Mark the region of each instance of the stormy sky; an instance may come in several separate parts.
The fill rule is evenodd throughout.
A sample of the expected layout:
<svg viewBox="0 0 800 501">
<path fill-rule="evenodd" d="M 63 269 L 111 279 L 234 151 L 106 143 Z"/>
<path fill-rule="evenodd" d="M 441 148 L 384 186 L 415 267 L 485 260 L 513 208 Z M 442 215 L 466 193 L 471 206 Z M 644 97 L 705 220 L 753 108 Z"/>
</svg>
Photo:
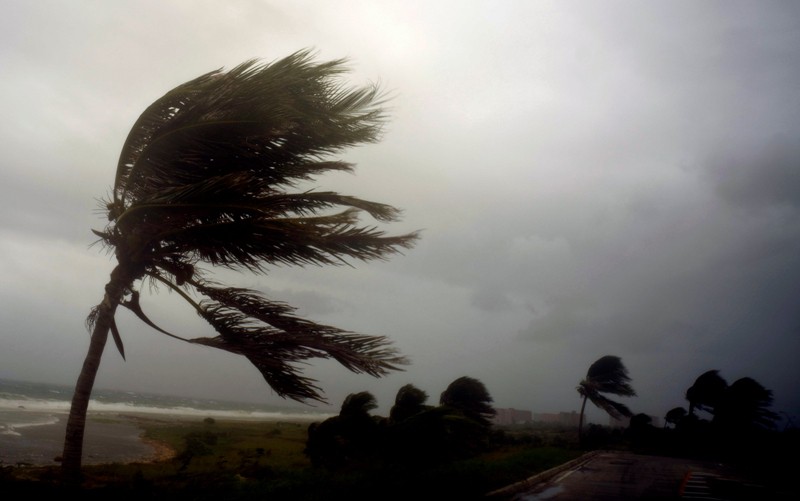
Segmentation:
<svg viewBox="0 0 800 501">
<path fill-rule="evenodd" d="M 380 379 L 351 374 L 331 362 L 313 363 L 306 372 L 320 381 L 335 411 L 349 392 L 372 391 L 386 414 L 399 387 L 411 382 L 429 393 L 433 404 L 449 382 L 465 374 L 483 380 L 498 406 L 546 412 L 579 410 L 575 387 L 593 361 L 606 354 L 620 355 L 640 396 L 624 400 L 633 410 L 659 416 L 685 402 L 682 395 L 700 373 L 715 368 L 730 382 L 749 375 L 774 392 L 774 410 L 800 416 L 800 55 L 800 5 L 792 2 L 348 1 L 91 1 L 5 0 L 0 27 L 0 201 L 0 377 L 74 384 L 89 342 L 84 317 L 100 299 L 114 262 L 89 231 L 105 226 L 97 201 L 109 193 L 120 148 L 140 112 L 169 89 L 203 73 L 254 58 L 272 61 L 304 48 L 315 48 L 318 61 L 348 57 L 353 86 L 377 81 L 390 96 L 390 119 L 380 143 L 346 151 L 339 157 L 357 164 L 356 174 L 320 176 L 316 186 L 402 207 L 403 221 L 384 228 L 393 234 L 422 229 L 417 247 L 385 262 L 353 263 L 353 267 L 272 268 L 266 276 L 225 272 L 227 283 L 253 288 L 298 307 L 301 316 L 349 330 L 388 336 L 412 362 L 405 371 Z M 125 363 L 109 344 L 96 383 L 101 387 L 283 404 L 245 359 L 227 353 L 177 342 L 152 331 L 123 310 L 117 315 L 129 358 Z M 164 328 L 189 335 L 212 335 L 212 330 L 176 298 L 162 291 L 143 298 L 143 305 Z"/>
</svg>

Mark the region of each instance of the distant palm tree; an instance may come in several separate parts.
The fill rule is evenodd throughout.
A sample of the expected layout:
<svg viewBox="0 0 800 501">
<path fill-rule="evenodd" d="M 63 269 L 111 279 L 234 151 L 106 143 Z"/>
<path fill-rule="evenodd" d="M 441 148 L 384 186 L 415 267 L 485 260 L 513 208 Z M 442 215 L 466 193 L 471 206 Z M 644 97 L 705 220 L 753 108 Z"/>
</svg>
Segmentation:
<svg viewBox="0 0 800 501">
<path fill-rule="evenodd" d="M 365 391 L 347 395 L 341 406 L 339 415 L 331 417 L 320 423 L 312 423 L 308 429 L 308 437 L 305 452 L 314 465 L 324 465 L 330 468 L 338 468 L 355 458 L 363 458 L 369 456 L 379 445 L 377 438 L 379 430 L 378 421 L 368 413 L 377 407 L 377 400 L 370 392 Z"/>
<path fill-rule="evenodd" d="M 672 424 L 675 426 L 677 426 L 679 422 L 685 418 L 687 414 L 687 410 L 682 407 L 675 407 L 667 412 L 664 419 L 664 428 L 666 428 L 668 424 Z"/>
<path fill-rule="evenodd" d="M 428 397 L 427 393 L 411 384 L 406 384 L 398 390 L 394 404 L 390 411 L 390 419 L 395 423 L 403 421 L 429 408 L 425 404 Z"/>
<path fill-rule="evenodd" d="M 370 411 L 378 407 L 377 400 L 370 392 L 365 391 L 360 393 L 349 394 L 345 399 L 340 409 L 340 416 L 345 417 L 364 416 L 368 416 Z"/>
<path fill-rule="evenodd" d="M 696 410 L 702 410 L 714 414 L 716 409 L 727 391 L 728 385 L 725 379 L 719 375 L 719 370 L 709 370 L 700 375 L 686 392 L 685 396 L 689 403 L 689 415 L 694 416 Z"/>
<path fill-rule="evenodd" d="M 773 400 L 772 391 L 767 389 L 754 379 L 748 377 L 744 377 L 737 380 L 728 387 L 715 410 L 714 423 L 722 428 L 732 431 L 747 431 L 757 429 L 773 429 L 779 416 L 770 410 Z"/>
<path fill-rule="evenodd" d="M 382 259 L 414 244 L 417 233 L 389 237 L 374 227 L 359 227 L 358 216 L 362 210 L 381 222 L 395 221 L 400 213 L 394 207 L 332 192 L 301 189 L 299 185 L 327 171 L 351 171 L 353 165 L 327 157 L 351 146 L 377 141 L 384 119 L 380 92 L 373 86 L 350 89 L 339 80 L 345 69 L 343 60 L 315 63 L 309 51 L 302 51 L 268 65 L 251 60 L 226 72 L 215 70 L 175 88 L 147 108 L 134 125 L 122 149 L 113 189 L 103 207 L 110 224 L 96 234 L 118 259 L 105 290 L 105 296 L 86 321 L 92 332 L 89 350 L 76 386 L 66 432 L 62 469 L 69 477 L 79 473 L 87 406 L 109 331 L 124 359 L 123 342 L 114 318 L 118 306 L 126 307 L 151 326 L 165 334 L 195 344 L 217 348 L 248 357 L 278 395 L 298 400 L 322 400 L 321 389 L 297 367 L 311 358 L 332 358 L 351 371 L 381 376 L 407 362 L 384 337 L 357 334 L 295 317 L 293 307 L 266 298 L 256 291 L 220 286 L 199 265 L 264 273 L 267 265 L 343 264 L 347 258 L 362 260 Z M 163 285 L 187 301 L 215 329 L 217 336 L 185 339 L 158 328 L 141 310 L 137 286 L 145 280 L 151 287 Z"/>
<path fill-rule="evenodd" d="M 488 426 L 491 424 L 491 419 L 496 415 L 496 411 L 492 405 L 493 399 L 482 382 L 472 377 L 464 376 L 453 381 L 440 396 L 440 404 L 462 412 L 467 417 L 474 420 L 481 425 Z"/>
<path fill-rule="evenodd" d="M 583 397 L 583 401 L 580 414 L 578 432 L 581 439 L 586 401 L 589 400 L 595 405 L 617 419 L 624 417 L 632 417 L 632 412 L 625 405 L 611 400 L 601 394 L 606 393 L 623 396 L 636 396 L 635 390 L 628 384 L 631 380 L 620 358 L 616 356 L 607 355 L 600 358 L 591 365 L 584 380 L 580 382 L 577 388 L 578 393 Z"/>
</svg>

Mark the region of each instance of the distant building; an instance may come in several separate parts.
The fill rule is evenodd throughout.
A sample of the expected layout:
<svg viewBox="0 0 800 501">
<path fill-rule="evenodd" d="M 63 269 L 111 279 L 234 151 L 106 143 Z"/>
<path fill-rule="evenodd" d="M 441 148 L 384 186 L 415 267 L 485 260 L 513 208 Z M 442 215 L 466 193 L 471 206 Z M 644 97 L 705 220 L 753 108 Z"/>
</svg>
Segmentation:
<svg viewBox="0 0 800 501">
<path fill-rule="evenodd" d="M 533 421 L 539 422 L 564 425 L 567 426 L 577 426 L 579 422 L 579 414 L 574 411 L 570 412 L 548 413 L 533 413 Z"/>
<path fill-rule="evenodd" d="M 495 416 L 493 419 L 493 423 L 499 425 L 504 425 L 527 424 L 532 422 L 532 415 L 531 411 L 520 410 L 509 408 L 504 409 L 498 408 Z"/>
</svg>

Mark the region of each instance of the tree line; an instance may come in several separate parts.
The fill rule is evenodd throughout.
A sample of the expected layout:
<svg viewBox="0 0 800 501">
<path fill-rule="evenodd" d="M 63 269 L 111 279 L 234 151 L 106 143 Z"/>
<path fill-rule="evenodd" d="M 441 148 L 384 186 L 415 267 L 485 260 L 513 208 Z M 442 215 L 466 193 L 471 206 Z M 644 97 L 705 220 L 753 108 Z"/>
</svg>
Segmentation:
<svg viewBox="0 0 800 501">
<path fill-rule="evenodd" d="M 664 417 L 664 430 L 671 432 L 674 446 L 683 450 L 703 454 L 721 454 L 739 456 L 751 454 L 776 438 L 778 414 L 771 410 L 773 393 L 751 377 L 742 377 L 730 384 L 720 375 L 718 370 L 710 370 L 701 374 L 685 392 L 685 398 L 688 403 L 688 410 L 682 406 L 671 408 Z"/>
<path fill-rule="evenodd" d="M 728 444 L 746 445 L 763 437 L 765 433 L 775 431 L 779 416 L 771 410 L 773 393 L 751 377 L 743 377 L 730 384 L 720 375 L 718 370 L 710 370 L 701 374 L 685 392 L 685 398 L 688 402 L 688 410 L 681 406 L 670 409 L 664 417 L 664 429 L 674 432 L 672 446 L 686 451 L 725 452 Z M 586 402 L 590 401 L 616 419 L 629 418 L 628 437 L 638 444 L 656 440 L 651 417 L 643 413 L 634 414 L 626 405 L 610 399 L 605 394 L 630 397 L 636 395 L 626 368 L 619 357 L 608 354 L 594 362 L 576 389 L 583 399 L 578 428 L 579 442 L 586 447 L 583 425 Z"/>
<path fill-rule="evenodd" d="M 467 457 L 486 450 L 489 446 L 492 418 L 496 413 L 491 396 L 483 383 L 466 375 L 455 380 L 442 392 L 437 406 L 427 405 L 428 394 L 410 383 L 399 389 L 388 417 L 376 416 L 369 413 L 378 406 L 375 398 L 369 391 L 349 394 L 343 402 L 338 415 L 310 425 L 305 452 L 314 465 L 333 469 L 379 461 L 390 464 L 419 464 Z"/>
</svg>

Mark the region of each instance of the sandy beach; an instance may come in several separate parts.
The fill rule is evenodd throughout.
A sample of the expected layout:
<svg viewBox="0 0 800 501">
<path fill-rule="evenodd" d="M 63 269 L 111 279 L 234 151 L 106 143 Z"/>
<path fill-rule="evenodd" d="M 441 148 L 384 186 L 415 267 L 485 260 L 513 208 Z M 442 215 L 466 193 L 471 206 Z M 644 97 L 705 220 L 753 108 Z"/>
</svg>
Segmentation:
<svg viewBox="0 0 800 501">
<path fill-rule="evenodd" d="M 87 421 L 84 446 L 84 464 L 91 464 L 158 460 L 169 457 L 172 451 L 164 445 L 141 439 L 143 431 L 137 424 L 138 418 L 118 415 L 98 415 L 90 417 Z M 36 426 L 20 427 L 15 430 L 16 434 L 0 434 L 0 465 L 57 465 L 55 458 L 62 454 L 67 415 L 59 415 L 58 423 Z"/>
</svg>

